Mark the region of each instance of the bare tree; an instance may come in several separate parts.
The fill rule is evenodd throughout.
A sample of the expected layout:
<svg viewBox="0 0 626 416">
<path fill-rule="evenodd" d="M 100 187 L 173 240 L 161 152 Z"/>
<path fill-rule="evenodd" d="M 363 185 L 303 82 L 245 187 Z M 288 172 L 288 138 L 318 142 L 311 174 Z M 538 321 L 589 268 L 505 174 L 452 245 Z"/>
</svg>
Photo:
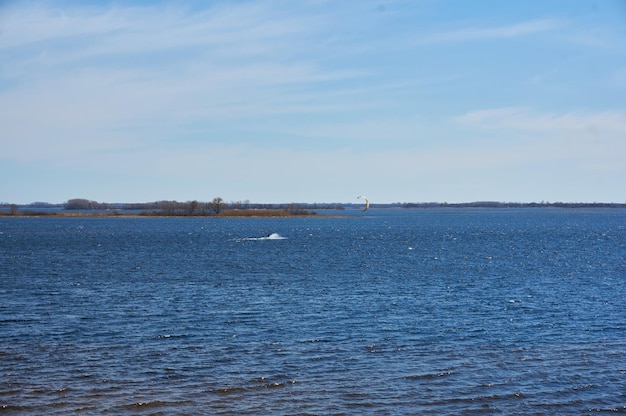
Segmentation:
<svg viewBox="0 0 626 416">
<path fill-rule="evenodd" d="M 216 215 L 220 215 L 219 214 L 222 210 L 224 207 L 224 202 L 222 198 L 218 197 L 215 197 L 211 203 L 211 206 Z"/>
</svg>

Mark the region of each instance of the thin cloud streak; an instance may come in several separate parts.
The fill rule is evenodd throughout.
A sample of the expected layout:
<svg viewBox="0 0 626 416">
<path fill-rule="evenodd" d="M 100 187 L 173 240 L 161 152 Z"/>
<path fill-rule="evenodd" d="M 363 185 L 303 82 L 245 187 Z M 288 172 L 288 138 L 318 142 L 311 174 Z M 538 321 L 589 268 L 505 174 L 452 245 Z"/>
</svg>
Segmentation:
<svg viewBox="0 0 626 416">
<path fill-rule="evenodd" d="M 309 17 L 276 15 L 276 10 L 263 3 L 246 3 L 240 6 L 216 7 L 193 13 L 182 7 L 119 7 L 107 10 L 96 8 L 80 8 L 68 13 L 50 9 L 37 8 L 17 14 L 5 16 L 7 26 L 4 30 L 8 35 L 0 37 L 0 50 L 7 50 L 26 45 L 45 49 L 54 47 L 54 55 L 41 57 L 43 63 L 53 65 L 74 63 L 90 65 L 89 59 L 126 55 L 143 56 L 189 49 L 205 48 L 202 52 L 208 56 L 232 59 L 266 57 L 278 53 L 296 53 L 293 40 L 300 34 L 308 36 L 307 31 L 319 24 L 319 20 Z M 195 55 L 187 51 L 188 57 Z"/>
<path fill-rule="evenodd" d="M 543 19 L 539 20 L 528 21 L 504 26 L 484 27 L 470 27 L 454 30 L 443 31 L 436 33 L 431 33 L 419 38 L 418 44 L 440 44 L 489 40 L 509 39 L 537 34 L 554 30 L 564 26 L 561 21 L 554 19 Z"/>
<path fill-rule="evenodd" d="M 589 131 L 619 133 L 626 133 L 626 112 L 611 111 L 567 113 L 559 115 L 550 113 L 541 114 L 522 108 L 513 107 L 472 111 L 455 118 L 455 122 L 491 129 L 511 129 L 517 131 L 526 131 L 549 132 L 559 131 L 580 132 Z"/>
</svg>

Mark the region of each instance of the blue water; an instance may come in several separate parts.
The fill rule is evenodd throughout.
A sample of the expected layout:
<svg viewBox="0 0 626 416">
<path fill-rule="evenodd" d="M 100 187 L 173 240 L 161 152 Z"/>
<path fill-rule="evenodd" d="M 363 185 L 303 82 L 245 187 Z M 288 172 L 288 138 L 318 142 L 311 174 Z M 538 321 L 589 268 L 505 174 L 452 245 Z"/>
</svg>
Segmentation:
<svg viewBox="0 0 626 416">
<path fill-rule="evenodd" d="M 372 210 L 345 218 L 0 218 L 0 414 L 275 414 L 279 415 L 418 414 L 579 414 L 601 412 L 626 412 L 626 210 L 509 209 Z M 284 238 L 264 238 L 273 232 Z"/>
</svg>

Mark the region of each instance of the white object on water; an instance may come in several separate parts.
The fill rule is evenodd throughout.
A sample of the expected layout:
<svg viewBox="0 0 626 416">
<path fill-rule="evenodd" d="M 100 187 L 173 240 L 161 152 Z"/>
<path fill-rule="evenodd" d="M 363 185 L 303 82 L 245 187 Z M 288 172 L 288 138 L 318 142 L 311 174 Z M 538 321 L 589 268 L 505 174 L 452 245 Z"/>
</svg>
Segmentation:
<svg viewBox="0 0 626 416">
<path fill-rule="evenodd" d="M 280 235 L 277 233 L 271 233 L 266 237 L 260 239 L 275 240 L 285 239 L 287 238 Z"/>
<path fill-rule="evenodd" d="M 264 237 L 252 237 L 246 238 L 234 239 L 234 241 L 248 241 L 269 240 L 283 240 L 288 238 L 284 237 L 277 233 L 272 233 Z"/>
</svg>

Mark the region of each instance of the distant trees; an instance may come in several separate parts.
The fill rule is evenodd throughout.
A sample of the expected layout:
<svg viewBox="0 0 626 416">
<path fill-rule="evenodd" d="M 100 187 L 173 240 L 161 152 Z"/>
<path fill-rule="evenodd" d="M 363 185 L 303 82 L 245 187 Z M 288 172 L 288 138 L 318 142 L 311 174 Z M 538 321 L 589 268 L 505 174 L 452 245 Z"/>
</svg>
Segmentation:
<svg viewBox="0 0 626 416">
<path fill-rule="evenodd" d="M 197 200 L 194 200 L 187 203 L 187 207 L 188 213 L 190 216 L 194 215 L 194 214 L 197 210 L 198 212 L 199 204 Z"/>
<path fill-rule="evenodd" d="M 300 204 L 292 203 L 287 205 L 284 209 L 292 215 L 305 215 L 309 214 L 309 212 L 303 208 Z"/>
<path fill-rule="evenodd" d="M 120 203 L 114 204 L 104 203 L 82 198 L 70 199 L 62 205 L 65 210 L 78 210 L 82 211 L 93 210 L 127 210 L 140 211 L 140 215 L 183 216 L 199 216 L 222 215 L 226 212 L 230 215 L 238 215 L 245 211 L 258 211 L 262 210 L 271 211 L 282 211 L 290 215 L 312 215 L 311 209 L 345 209 L 341 204 L 302 204 L 298 203 L 278 204 L 266 204 L 252 203 L 248 200 L 226 203 L 222 197 L 215 197 L 209 202 L 203 202 L 196 200 L 181 202 L 173 200 L 166 200 L 144 203 Z"/>
<path fill-rule="evenodd" d="M 546 201 L 525 203 L 519 202 L 475 201 L 477 202 L 459 203 L 436 202 L 416 203 L 404 203 L 380 204 L 376 207 L 383 208 L 399 207 L 406 208 L 625 208 L 626 204 L 616 203 L 583 203 L 571 202 L 567 203 L 559 202 L 548 202 Z"/>
<path fill-rule="evenodd" d="M 153 210 L 159 211 L 164 215 L 172 216 L 177 215 L 177 213 L 181 207 L 181 203 L 174 201 L 160 201 L 155 203 Z"/>
<path fill-rule="evenodd" d="M 218 215 L 228 206 L 222 198 L 217 197 L 210 202 L 202 202 L 197 200 L 193 200 L 184 202 L 174 201 L 160 201 L 149 203 L 137 204 L 128 204 L 123 207 L 125 209 L 130 209 L 142 211 L 141 215 L 183 216 L 201 216 Z"/>
<path fill-rule="evenodd" d="M 230 202 L 227 206 L 231 209 L 242 210 L 250 209 L 250 201 L 248 200 L 243 201 Z"/>
<path fill-rule="evenodd" d="M 111 204 L 103 203 L 98 202 L 80 198 L 70 199 L 64 205 L 65 210 L 88 210 L 103 209 L 107 209 L 111 208 Z"/>
</svg>

